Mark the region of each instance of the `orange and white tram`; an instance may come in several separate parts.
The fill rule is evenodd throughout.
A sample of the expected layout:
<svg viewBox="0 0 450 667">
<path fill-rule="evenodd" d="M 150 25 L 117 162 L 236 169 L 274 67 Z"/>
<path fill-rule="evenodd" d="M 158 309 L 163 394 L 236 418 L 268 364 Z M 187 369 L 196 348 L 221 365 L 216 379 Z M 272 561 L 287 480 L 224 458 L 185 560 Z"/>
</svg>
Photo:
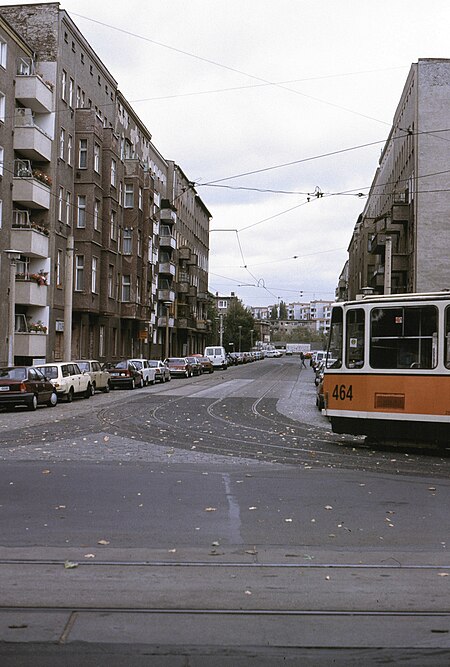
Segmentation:
<svg viewBox="0 0 450 667">
<path fill-rule="evenodd" d="M 440 293 L 369 296 L 356 301 L 333 304 L 327 364 L 323 384 L 325 411 L 334 432 L 361 435 L 384 441 L 400 440 L 450 443 L 450 291 Z"/>
</svg>

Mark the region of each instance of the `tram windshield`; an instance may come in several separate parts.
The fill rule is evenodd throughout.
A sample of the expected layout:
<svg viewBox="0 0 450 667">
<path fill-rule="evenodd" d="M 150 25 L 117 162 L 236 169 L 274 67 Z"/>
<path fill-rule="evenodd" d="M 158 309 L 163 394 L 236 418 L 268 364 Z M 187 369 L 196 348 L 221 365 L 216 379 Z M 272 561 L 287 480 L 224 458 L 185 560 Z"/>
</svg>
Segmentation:
<svg viewBox="0 0 450 667">
<path fill-rule="evenodd" d="M 395 307 L 381 307 L 372 309 L 370 315 L 370 364 L 372 368 L 393 369 L 415 368 L 430 369 L 435 368 L 437 364 L 437 344 L 438 312 L 435 306 L 399 306 Z"/>
<path fill-rule="evenodd" d="M 332 367 L 335 368 L 339 368 L 342 366 L 343 348 L 343 311 L 341 307 L 334 306 L 332 312 L 330 331 L 330 336 L 327 354 L 327 359 L 333 360 Z"/>
</svg>

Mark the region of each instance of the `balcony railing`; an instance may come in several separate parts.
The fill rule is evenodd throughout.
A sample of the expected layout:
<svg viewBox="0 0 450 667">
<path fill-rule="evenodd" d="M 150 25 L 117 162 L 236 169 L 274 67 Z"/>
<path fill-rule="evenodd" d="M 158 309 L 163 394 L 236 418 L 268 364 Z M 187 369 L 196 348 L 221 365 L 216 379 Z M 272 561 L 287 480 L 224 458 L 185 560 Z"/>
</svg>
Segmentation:
<svg viewBox="0 0 450 667">
<path fill-rule="evenodd" d="M 38 74 L 30 73 L 19 73 L 16 78 L 15 95 L 16 99 L 24 106 L 29 108 L 38 113 L 51 113 L 53 104 L 53 94 L 49 84 L 45 83 Z"/>
<path fill-rule="evenodd" d="M 20 152 L 23 156 L 32 160 L 45 161 L 49 162 L 51 158 L 52 141 L 42 128 L 35 124 L 32 109 L 20 108 L 15 110 L 15 127 L 13 145 L 14 150 Z"/>
</svg>

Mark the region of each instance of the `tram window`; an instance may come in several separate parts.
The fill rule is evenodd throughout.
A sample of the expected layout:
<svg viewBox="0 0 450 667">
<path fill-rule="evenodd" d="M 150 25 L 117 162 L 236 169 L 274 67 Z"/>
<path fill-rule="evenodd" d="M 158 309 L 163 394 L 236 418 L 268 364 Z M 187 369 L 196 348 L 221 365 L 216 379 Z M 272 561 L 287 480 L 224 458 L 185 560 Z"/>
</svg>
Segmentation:
<svg viewBox="0 0 450 667">
<path fill-rule="evenodd" d="M 390 368 L 394 369 L 415 368 L 430 369 L 435 367 L 437 363 L 437 334 L 438 312 L 435 306 L 400 307 L 374 308 L 371 312 L 370 365 L 374 368 Z"/>
<path fill-rule="evenodd" d="M 450 368 L 450 307 L 447 307 L 445 313 L 445 337 L 444 344 L 445 364 L 446 368 Z"/>
<path fill-rule="evenodd" d="M 330 330 L 330 334 L 327 358 L 333 359 L 332 368 L 340 368 L 342 364 L 343 331 L 343 312 L 341 307 L 334 306 L 332 312 Z"/>
<path fill-rule="evenodd" d="M 346 368 L 361 368 L 364 364 L 364 335 L 365 313 L 363 309 L 354 309 L 348 311 L 346 317 Z"/>
</svg>

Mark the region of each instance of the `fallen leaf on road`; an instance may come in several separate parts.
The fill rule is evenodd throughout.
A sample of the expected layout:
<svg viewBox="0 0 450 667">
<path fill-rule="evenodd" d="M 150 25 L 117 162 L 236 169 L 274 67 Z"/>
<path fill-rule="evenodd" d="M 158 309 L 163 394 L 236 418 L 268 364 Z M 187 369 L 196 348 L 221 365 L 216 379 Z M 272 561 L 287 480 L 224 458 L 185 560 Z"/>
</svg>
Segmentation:
<svg viewBox="0 0 450 667">
<path fill-rule="evenodd" d="M 257 508 L 256 506 L 252 506 L 247 509 L 251 510 L 256 510 Z"/>
<path fill-rule="evenodd" d="M 211 546 L 220 546 L 220 545 L 219 541 L 213 541 L 211 544 Z"/>
<path fill-rule="evenodd" d="M 245 593 L 247 595 L 252 595 L 252 592 L 250 590 L 246 590 Z"/>
<path fill-rule="evenodd" d="M 217 508 L 213 507 L 208 507 L 203 511 L 210 512 L 216 511 Z"/>
<path fill-rule="evenodd" d="M 251 555 L 257 555 L 257 550 L 253 549 L 248 549 L 250 550 L 246 550 L 245 553 Z"/>
<path fill-rule="evenodd" d="M 331 510 L 334 508 L 330 505 L 326 505 L 325 508 L 327 510 Z"/>
<path fill-rule="evenodd" d="M 64 563 L 64 568 L 67 569 L 71 569 L 75 568 L 79 566 L 79 563 L 67 560 Z"/>
<path fill-rule="evenodd" d="M 85 558 L 89 558 L 91 559 L 96 557 L 95 554 L 89 553 L 84 555 Z"/>
<path fill-rule="evenodd" d="M 51 471 L 48 469 L 46 469 L 42 471 L 42 474 L 50 474 Z"/>
<path fill-rule="evenodd" d="M 107 545 L 111 543 L 108 540 L 102 539 L 98 541 L 98 544 L 101 545 Z"/>
<path fill-rule="evenodd" d="M 438 573 L 438 576 L 445 577 L 449 576 L 449 574 L 445 572 L 441 572 L 443 573 Z"/>
<path fill-rule="evenodd" d="M 170 549 L 169 548 L 168 553 L 176 553 L 177 549 L 176 551 L 176 548 L 172 549 Z"/>
</svg>

